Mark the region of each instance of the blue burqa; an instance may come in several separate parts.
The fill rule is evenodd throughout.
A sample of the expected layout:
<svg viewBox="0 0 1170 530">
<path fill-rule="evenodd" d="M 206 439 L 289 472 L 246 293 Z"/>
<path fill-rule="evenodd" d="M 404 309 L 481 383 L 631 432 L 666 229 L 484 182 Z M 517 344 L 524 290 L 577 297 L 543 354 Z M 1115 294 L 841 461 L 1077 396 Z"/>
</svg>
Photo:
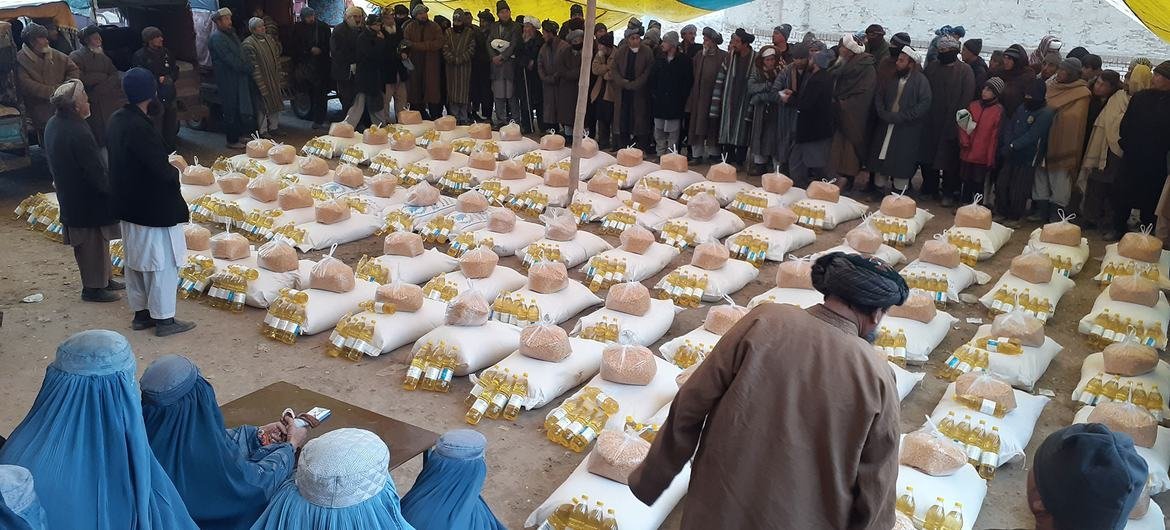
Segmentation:
<svg viewBox="0 0 1170 530">
<path fill-rule="evenodd" d="M 413 487 L 403 498 L 401 503 L 403 516 L 418 530 L 444 530 L 457 528 L 467 530 L 505 530 L 505 526 L 496 518 L 481 496 L 487 472 L 484 456 L 487 441 L 482 434 L 470 429 L 459 429 L 444 434 L 433 449 L 426 453 L 424 466 Z"/>
<path fill-rule="evenodd" d="M 47 526 L 46 515 L 36 495 L 33 477 L 29 471 L 23 467 L 11 465 L 0 465 L 0 529 L 7 530 L 45 530 Z"/>
<path fill-rule="evenodd" d="M 114 331 L 90 330 L 73 335 L 58 347 L 55 360 L 49 365 L 40 391 L 30 411 L 0 451 L 0 463 L 26 467 L 35 479 L 35 490 L 45 510 L 50 530 L 197 530 L 173 484 L 152 454 L 143 425 L 134 354 L 125 338 Z"/>
<path fill-rule="evenodd" d="M 282 485 L 252 530 L 413 530 L 412 526 L 401 516 L 398 496 L 388 468 L 390 459 L 389 449 L 377 435 L 363 429 L 343 428 L 325 434 L 308 442 L 303 448 L 295 477 Z"/>
<path fill-rule="evenodd" d="M 196 366 L 184 356 L 168 355 L 158 359 L 147 368 L 141 379 L 143 413 L 148 439 L 156 457 L 175 485 L 192 517 L 202 530 L 246 530 L 255 522 L 279 485 L 291 475 L 295 460 L 293 447 L 286 442 L 260 447 L 256 426 L 243 426 L 227 431 L 212 387 L 200 374 Z"/>
</svg>

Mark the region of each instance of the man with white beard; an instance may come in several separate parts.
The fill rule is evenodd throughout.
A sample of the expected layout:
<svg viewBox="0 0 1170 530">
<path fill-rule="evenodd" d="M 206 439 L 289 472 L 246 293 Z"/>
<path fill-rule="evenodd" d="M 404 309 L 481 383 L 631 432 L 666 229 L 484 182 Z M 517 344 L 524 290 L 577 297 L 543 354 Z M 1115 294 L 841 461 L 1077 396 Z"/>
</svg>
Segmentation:
<svg viewBox="0 0 1170 530">
<path fill-rule="evenodd" d="M 48 28 L 33 22 L 26 25 L 22 33 L 23 46 L 17 54 L 17 70 L 16 85 L 24 101 L 25 111 L 37 132 L 39 137 L 43 134 L 46 123 L 53 114 L 54 110 L 49 100 L 57 88 L 68 79 L 79 78 L 79 70 L 69 57 L 49 45 Z"/>
<path fill-rule="evenodd" d="M 77 66 L 80 71 L 80 78 L 88 95 L 91 112 L 88 122 L 98 145 L 104 148 L 106 124 L 110 115 L 124 104 L 126 99 L 122 89 L 119 72 L 109 57 L 104 53 L 102 38 L 97 25 L 90 25 L 82 30 L 80 34 L 81 48 L 72 52 L 69 57 Z"/>
</svg>

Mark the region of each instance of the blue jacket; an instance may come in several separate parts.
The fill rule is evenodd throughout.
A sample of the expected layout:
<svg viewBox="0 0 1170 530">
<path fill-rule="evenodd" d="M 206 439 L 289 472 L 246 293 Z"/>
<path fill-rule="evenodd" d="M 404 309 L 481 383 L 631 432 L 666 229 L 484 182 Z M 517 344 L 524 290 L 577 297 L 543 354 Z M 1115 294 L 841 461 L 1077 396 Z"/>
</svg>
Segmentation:
<svg viewBox="0 0 1170 530">
<path fill-rule="evenodd" d="M 235 113 L 247 116 L 253 115 L 251 89 L 253 66 L 243 55 L 241 42 L 234 32 L 226 32 L 216 29 L 211 33 L 208 46 L 212 60 L 215 80 L 224 113 Z"/>
<path fill-rule="evenodd" d="M 1022 104 L 1016 111 L 1012 118 L 1001 130 L 999 154 L 999 159 L 1006 163 L 1036 166 L 1046 156 L 1048 135 L 1055 113 L 1054 109 L 1046 106 L 1034 111 L 1029 110 Z"/>
</svg>

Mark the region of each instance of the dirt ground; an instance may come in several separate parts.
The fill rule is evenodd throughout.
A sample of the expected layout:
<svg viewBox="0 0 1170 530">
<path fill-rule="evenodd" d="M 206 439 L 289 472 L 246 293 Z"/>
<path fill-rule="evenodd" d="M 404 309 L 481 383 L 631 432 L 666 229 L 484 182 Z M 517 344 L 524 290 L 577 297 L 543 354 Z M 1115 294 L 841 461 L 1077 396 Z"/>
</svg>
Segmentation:
<svg viewBox="0 0 1170 530">
<path fill-rule="evenodd" d="M 0 363 L 5 367 L 0 375 L 0 433 L 10 433 L 31 406 L 56 345 L 71 333 L 90 328 L 107 328 L 127 334 L 137 352 L 139 372 L 160 355 L 180 353 L 193 358 L 216 389 L 221 404 L 282 379 L 439 433 L 465 426 L 463 400 L 471 386 L 466 378 L 457 379 L 450 394 L 405 391 L 400 387 L 409 348 L 403 347 L 392 354 L 355 363 L 325 356 L 327 333 L 301 338 L 294 347 L 265 340 L 258 332 L 264 312 L 249 307 L 239 316 L 188 301 L 180 301 L 178 316 L 199 323 L 195 331 L 165 339 L 129 329 L 131 314 L 124 301 L 106 305 L 81 303 L 75 263 L 68 249 L 26 229 L 8 213 L 30 192 L 51 190 L 51 181 L 42 158 L 31 169 L 0 175 Z M 521 528 L 528 514 L 554 490 L 583 458 L 547 441 L 540 430 L 545 414 L 559 399 L 543 409 L 524 413 L 514 422 L 485 420 L 476 428 L 489 439 L 487 483 L 483 495 L 508 528 Z M 1105 245 L 1096 231 L 1088 231 L 1093 257 L 1077 279 L 1077 287 L 1063 298 L 1047 333 L 1065 347 L 1037 384 L 1037 391 L 1050 390 L 1057 396 L 1047 405 L 1026 452 L 1031 455 L 1045 435 L 1071 422 L 1074 408 L 1069 396 L 1078 380 L 1082 359 L 1092 351 L 1076 330 L 1077 320 L 1088 312 L 1100 288 L 1090 279 L 1099 269 Z M 902 404 L 902 422 L 905 432 L 918 427 L 940 399 L 947 384 L 934 375 L 949 352 L 970 338 L 978 325 L 966 322 L 966 318 L 990 319 L 979 304 L 952 304 L 946 309 L 960 320 L 924 368 L 927 376 Z M 1033 524 L 1024 496 L 1027 463 L 1019 460 L 1002 468 L 994 477 L 976 529 L 1031 528 Z M 223 136 L 183 129 L 181 153 L 209 162 L 222 152 Z M 1022 250 L 1033 226 L 1026 226 L 994 257 L 977 267 L 997 279 Z M 741 304 L 774 285 L 776 263 L 766 264 L 757 279 L 732 297 Z M 336 255 L 351 265 L 363 254 L 380 255 L 381 244 L 376 237 L 339 247 Z M 306 123 L 285 114 L 282 124 L 286 143 L 299 146 L 312 135 Z M 920 241 L 952 225 L 953 213 L 932 202 L 921 204 L 937 216 L 927 224 Z M 667 337 L 681 335 L 701 325 L 705 307 L 679 313 Z M 400 493 L 408 491 L 422 465 L 417 457 L 392 473 Z M 803 255 L 835 246 L 855 221 L 821 234 L 816 244 L 799 252 Z M 690 259 L 689 252 L 645 284 L 651 286 L 666 272 Z M 46 295 L 43 303 L 19 304 L 21 298 L 38 292 Z M 679 527 L 681 509 L 677 507 L 662 528 Z M 904 251 L 910 260 L 916 258 L 920 244 Z M 968 293 L 982 295 L 990 285 L 969 288 Z M 518 267 L 515 257 L 502 260 L 500 264 Z M 580 281 L 584 275 L 577 269 L 570 276 Z M 1164 508 L 1170 507 L 1166 498 L 1158 500 Z M 563 324 L 570 330 L 577 318 Z"/>
</svg>

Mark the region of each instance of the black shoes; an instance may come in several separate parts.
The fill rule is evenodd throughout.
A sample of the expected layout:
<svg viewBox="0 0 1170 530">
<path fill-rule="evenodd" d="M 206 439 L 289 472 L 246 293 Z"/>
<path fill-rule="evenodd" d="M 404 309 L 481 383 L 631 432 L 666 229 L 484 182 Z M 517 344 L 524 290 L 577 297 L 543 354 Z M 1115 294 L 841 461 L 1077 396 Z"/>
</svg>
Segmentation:
<svg viewBox="0 0 1170 530">
<path fill-rule="evenodd" d="M 105 289 L 110 291 L 125 290 L 125 283 L 112 279 L 110 279 Z"/>
<path fill-rule="evenodd" d="M 115 293 L 109 290 L 100 288 L 83 288 L 81 296 L 83 301 L 91 302 L 106 303 L 118 301 L 122 298 Z"/>
<path fill-rule="evenodd" d="M 158 319 L 154 320 L 155 324 L 155 333 L 157 337 L 164 337 L 188 331 L 196 327 L 195 322 L 181 321 L 172 318 Z"/>
<path fill-rule="evenodd" d="M 151 318 L 148 310 L 141 310 L 136 312 L 134 318 L 131 323 L 132 330 L 143 330 L 154 327 L 156 325 L 156 321 L 152 318 Z"/>
</svg>

